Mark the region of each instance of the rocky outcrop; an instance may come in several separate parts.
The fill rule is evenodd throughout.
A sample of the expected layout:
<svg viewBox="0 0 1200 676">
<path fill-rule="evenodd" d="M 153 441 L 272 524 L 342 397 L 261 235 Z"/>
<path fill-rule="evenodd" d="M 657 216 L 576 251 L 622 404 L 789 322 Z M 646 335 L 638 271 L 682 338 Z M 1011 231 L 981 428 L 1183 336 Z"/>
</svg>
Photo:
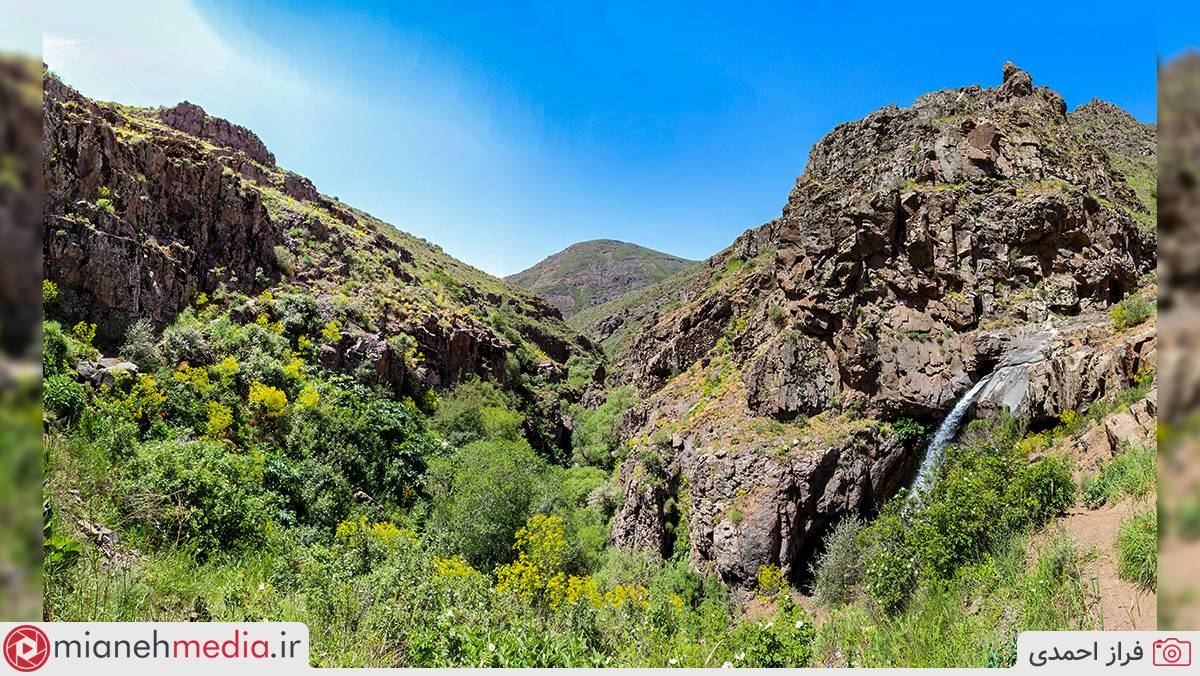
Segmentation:
<svg viewBox="0 0 1200 676">
<path fill-rule="evenodd" d="M 101 343 L 115 344 L 132 321 L 145 316 L 163 324 L 188 305 L 199 291 L 213 291 L 219 284 L 252 294 L 280 274 L 275 247 L 283 241 L 283 224 L 271 219 L 260 192 L 246 190 L 240 177 L 230 172 L 225 164 L 195 145 L 129 130 L 116 111 L 90 102 L 52 78 L 46 78 L 43 136 L 46 151 L 44 213 L 44 275 L 58 284 L 62 294 L 59 308 L 65 316 L 96 322 Z"/>
<path fill-rule="evenodd" d="M 287 323 L 293 333 L 303 331 L 318 347 L 320 362 L 401 390 L 448 385 L 474 375 L 491 378 L 528 399 L 541 428 L 533 442 L 537 447 L 570 446 L 558 404 L 537 391 L 562 380 L 567 360 L 578 354 L 601 360 L 591 342 L 564 324 L 558 311 L 542 299 L 449 257 L 439 248 L 319 193 L 310 180 L 275 166 L 275 158 L 255 134 L 186 102 L 167 109 L 145 109 L 91 101 L 47 73 L 43 80 L 44 216 L 43 258 L 46 277 L 57 284 L 61 295 L 51 312 L 58 320 L 96 323 L 98 346 L 110 352 L 118 348 L 130 323 L 148 317 L 161 328 L 186 309 L 220 302 L 241 322 Z M 322 327 L 337 328 L 322 339 Z M 520 378 L 523 369 L 538 377 Z"/>
<path fill-rule="evenodd" d="M 687 529 L 693 565 L 717 573 L 722 581 L 736 589 L 752 588 L 760 566 L 777 565 L 794 580 L 808 575 L 807 564 L 824 534 L 839 519 L 849 514 L 868 516 L 896 491 L 913 456 L 899 441 L 870 430 L 818 448 L 780 452 L 740 452 L 720 445 L 694 446 L 692 438 L 676 438 L 675 460 L 658 475 L 638 461 L 624 464 L 621 479 L 626 498 L 612 525 L 612 538 L 625 545 L 669 554 L 671 543 L 664 506 L 674 487 L 685 486 L 691 499 L 684 508 L 685 520 L 674 527 Z"/>
<path fill-rule="evenodd" d="M 1094 142 L 1112 153 L 1129 158 L 1138 158 L 1157 159 L 1158 152 L 1157 131 L 1154 125 L 1142 124 L 1125 111 L 1114 104 L 1093 98 L 1090 102 L 1079 107 L 1071 113 L 1072 122 L 1088 140 Z"/>
<path fill-rule="evenodd" d="M 192 136 L 204 139 L 225 148 L 244 153 L 252 159 L 269 167 L 275 167 L 275 158 L 258 136 L 246 128 L 229 122 L 223 119 L 211 117 L 199 106 L 186 101 L 163 110 L 158 115 L 169 126 Z"/>
<path fill-rule="evenodd" d="M 1148 377 L 1157 370 L 1157 326 L 1151 325 L 1116 336 L 1105 323 L 1096 322 L 1065 329 L 1051 340 L 1040 353 L 1000 368 L 976 399 L 977 416 L 994 417 L 1004 408 L 1013 415 L 1036 424 L 1051 422 L 1067 411 L 1077 411 L 1111 394 L 1135 385 L 1138 379 Z"/>
<path fill-rule="evenodd" d="M 1110 414 L 1077 438 L 1070 439 L 1067 450 L 1080 460 L 1080 469 L 1087 472 L 1096 472 L 1110 459 L 1129 445 L 1138 445 L 1152 449 L 1156 443 L 1158 420 L 1157 390 L 1151 390 L 1148 396 L 1126 409 Z"/>
<path fill-rule="evenodd" d="M 864 447 L 843 434 L 826 444 L 807 422 L 810 417 L 888 421 L 907 416 L 934 423 L 975 383 L 1002 366 L 975 406 L 981 415 L 996 415 L 1002 407 L 1040 424 L 1122 388 L 1155 366 L 1155 328 L 1113 334 L 1107 308 L 1145 286 L 1157 263 L 1157 239 L 1145 194 L 1145 174 L 1156 152 L 1154 129 L 1099 101 L 1068 114 L 1064 99 L 1012 64 L 1005 64 L 998 88 L 976 86 L 927 94 L 907 108 L 890 106 L 835 129 L 816 144 L 778 219 L 748 232 L 709 262 L 678 304 L 633 336 L 613 378 L 636 384 L 650 402 L 632 415 L 625 436 L 636 451 L 660 429 L 690 430 L 693 450 L 675 449 L 666 453 L 690 491 L 692 559 L 712 565 L 733 585 L 748 585 L 757 565 L 776 562 L 795 573 L 827 524 L 845 513 L 866 513 L 893 490 L 908 463 L 885 435 Z M 762 440 L 783 422 L 795 429 L 803 451 L 782 464 L 761 455 Z M 697 427 L 694 411 L 705 406 L 695 389 L 718 389 L 720 411 L 730 422 Z M 732 459 L 710 482 L 704 460 L 720 452 Z M 615 528 L 615 539 L 640 544 L 645 528 Z M 740 494 L 742 520 L 723 517 Z M 630 503 L 649 516 L 650 492 Z M 625 474 L 628 497 L 643 489 Z"/>
<path fill-rule="evenodd" d="M 635 337 L 625 369 L 642 388 L 654 389 L 710 351 L 736 317 L 755 328 L 744 344 L 755 349 L 744 371 L 755 411 L 782 418 L 822 410 L 831 399 L 861 399 L 884 415 L 926 415 L 944 410 L 977 373 L 975 330 L 990 324 L 1039 322 L 1054 314 L 1072 315 L 1100 310 L 1131 292 L 1154 267 L 1156 238 L 1129 214 L 1144 208 L 1100 144 L 1121 146 L 1114 137 L 1093 141 L 1073 125 L 1060 95 L 1032 85 L 1028 74 L 1007 66 L 1004 84 L 994 91 L 975 87 L 923 96 L 910 108 L 887 107 L 858 122 L 841 125 L 814 147 L 805 173 L 798 181 L 779 219 L 755 231 L 753 237 L 710 260 L 710 286 L 697 290 L 690 303 Z M 732 262 L 752 262 L 735 282 L 718 291 L 711 285 Z M 1092 103 L 1082 114 L 1089 128 L 1106 107 Z M 1152 151 L 1138 135 L 1126 145 Z"/>
</svg>

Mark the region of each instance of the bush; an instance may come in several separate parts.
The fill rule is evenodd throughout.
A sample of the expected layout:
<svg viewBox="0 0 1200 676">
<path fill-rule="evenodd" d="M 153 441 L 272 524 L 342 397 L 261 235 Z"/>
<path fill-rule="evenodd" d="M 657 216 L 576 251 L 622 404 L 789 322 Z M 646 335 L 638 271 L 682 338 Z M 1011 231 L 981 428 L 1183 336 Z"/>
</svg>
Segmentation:
<svg viewBox="0 0 1200 676">
<path fill-rule="evenodd" d="M 49 377 L 61 373 L 68 368 L 67 358 L 69 349 L 67 338 L 63 332 L 60 323 L 53 321 L 45 321 L 43 325 L 43 377 Z"/>
<path fill-rule="evenodd" d="M 523 438 L 522 431 L 524 416 L 512 410 L 503 393 L 493 383 L 475 379 L 458 384 L 451 392 L 440 398 L 433 420 L 434 427 L 452 446 L 460 448 L 477 441 L 488 440 L 518 441 Z"/>
<path fill-rule="evenodd" d="M 905 513 L 904 503 L 907 499 L 907 493 L 903 490 L 889 502 L 876 520 L 860 536 L 860 544 L 864 551 L 864 585 L 868 596 L 879 609 L 886 613 L 894 613 L 903 607 L 916 584 L 917 574 L 916 556 L 909 546 L 908 537 L 912 525 Z"/>
<path fill-rule="evenodd" d="M 85 410 L 87 403 L 86 394 L 82 386 L 66 375 L 55 375 L 45 380 L 43 384 L 43 403 L 46 410 L 52 412 L 60 418 L 72 422 L 77 421 Z"/>
<path fill-rule="evenodd" d="M 171 327 L 165 330 L 159 351 L 166 364 L 175 365 L 186 362 L 193 365 L 198 365 L 207 363 L 212 353 L 209 345 L 202 331 L 195 325 L 188 321 L 191 317 L 191 310 L 187 309 L 181 314 L 181 318 Z"/>
<path fill-rule="evenodd" d="M 1018 463 L 1018 468 L 1006 486 L 1005 493 L 1009 509 L 1006 521 L 1010 529 L 1017 530 L 1023 528 L 1037 529 L 1046 525 L 1056 516 L 1075 504 L 1075 486 L 1071 470 L 1066 461 L 1059 457 L 1045 457 L 1035 463 Z"/>
<path fill-rule="evenodd" d="M 541 477 L 544 467 L 543 462 L 526 442 L 476 442 L 459 451 L 452 460 L 438 462 L 431 470 L 431 488 L 433 492 L 433 507 L 429 528 L 449 551 L 458 553 L 473 566 L 488 571 L 513 559 L 510 544 L 516 531 L 522 527 L 542 495 Z"/>
<path fill-rule="evenodd" d="M 124 510 L 126 518 L 150 526 L 152 542 L 158 546 L 185 545 L 192 548 L 202 558 L 222 550 L 263 544 L 270 529 L 269 520 L 273 499 L 263 488 L 263 466 L 261 458 L 229 451 L 222 444 L 208 440 L 185 441 L 170 440 L 146 444 L 139 448 L 129 465 L 124 484 Z"/>
<path fill-rule="evenodd" d="M 309 294 L 287 294 L 280 297 L 275 304 L 276 313 L 282 325 L 287 333 L 292 336 L 314 336 L 321 330 L 321 322 L 315 299 Z"/>
<path fill-rule="evenodd" d="M 142 318 L 130 325 L 126 330 L 125 341 L 120 351 L 121 356 L 125 359 L 136 364 L 144 371 L 153 371 L 159 369 L 162 360 L 157 347 L 152 323 L 147 319 Z"/>
<path fill-rule="evenodd" d="M 315 459 L 310 458 L 299 463 L 296 469 L 298 476 L 297 485 L 285 494 L 292 499 L 293 506 L 306 523 L 323 528 L 332 528 L 347 518 L 354 508 L 354 490 L 345 477 L 331 467 Z"/>
<path fill-rule="evenodd" d="M 93 360 L 99 358 L 99 352 L 93 345 L 96 334 L 96 324 L 81 321 L 74 325 L 68 339 L 69 357 Z"/>
<path fill-rule="evenodd" d="M 925 437 L 926 431 L 925 426 L 920 422 L 910 418 L 899 418 L 892 425 L 893 431 L 902 442 L 915 442 L 920 440 Z"/>
<path fill-rule="evenodd" d="M 1155 589 L 1157 581 L 1157 557 L 1158 539 L 1157 516 L 1155 509 L 1148 508 L 1140 511 L 1126 518 L 1122 523 L 1116 540 L 1118 573 L 1121 578 L 1140 585 L 1149 590 Z"/>
<path fill-rule="evenodd" d="M 760 566 L 756 575 L 757 591 L 758 596 L 765 598 L 774 598 L 790 588 L 779 565 L 768 565 Z"/>
<path fill-rule="evenodd" d="M 1119 331 L 1142 324 L 1155 314 L 1155 305 L 1139 293 L 1132 295 L 1115 305 L 1110 311 L 1111 322 L 1114 329 Z"/>
<path fill-rule="evenodd" d="M 812 644 L 816 634 L 815 627 L 806 613 L 794 605 L 789 597 L 783 597 L 781 612 L 769 621 L 743 621 L 734 632 L 734 644 L 745 646 L 744 663 L 737 665 L 753 668 L 804 668 L 811 664 L 813 653 Z"/>
<path fill-rule="evenodd" d="M 43 306 L 50 306 L 57 302 L 60 297 L 60 291 L 58 285 L 50 279 L 43 279 L 42 288 L 42 298 Z"/>
<path fill-rule="evenodd" d="M 633 386 L 625 386 L 612 392 L 601 406 L 596 409 L 586 409 L 577 406 L 572 409 L 572 414 L 575 424 L 572 440 L 576 457 L 579 464 L 587 464 L 606 468 L 613 467 L 620 441 L 619 428 L 622 417 L 637 401 Z"/>
<path fill-rule="evenodd" d="M 443 452 L 428 430 L 423 414 L 411 403 L 374 397 L 361 388 L 343 392 L 330 388 L 322 392 L 312 406 L 302 407 L 291 416 L 288 446 L 305 458 L 315 459 L 343 477 L 355 489 L 362 490 L 377 502 L 398 506 L 411 504 L 423 491 L 429 459 Z"/>
<path fill-rule="evenodd" d="M 850 516 L 841 520 L 834 528 L 825 541 L 825 550 L 812 565 L 814 596 L 818 602 L 828 607 L 838 606 L 854 599 L 859 592 L 864 576 L 863 552 L 859 541 L 860 535 L 866 526 L 865 522 L 856 516 Z"/>
</svg>

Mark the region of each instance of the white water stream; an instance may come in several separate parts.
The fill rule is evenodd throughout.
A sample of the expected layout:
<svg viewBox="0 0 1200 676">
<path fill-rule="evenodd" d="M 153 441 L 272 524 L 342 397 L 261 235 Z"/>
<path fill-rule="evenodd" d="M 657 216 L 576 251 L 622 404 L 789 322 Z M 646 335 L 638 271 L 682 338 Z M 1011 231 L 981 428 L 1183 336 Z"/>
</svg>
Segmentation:
<svg viewBox="0 0 1200 676">
<path fill-rule="evenodd" d="M 918 472 L 911 488 L 910 495 L 932 488 L 938 468 L 944 460 L 945 450 L 957 434 L 962 420 L 976 397 L 996 372 L 994 372 L 976 382 L 958 401 L 943 420 L 927 447 Z"/>
</svg>

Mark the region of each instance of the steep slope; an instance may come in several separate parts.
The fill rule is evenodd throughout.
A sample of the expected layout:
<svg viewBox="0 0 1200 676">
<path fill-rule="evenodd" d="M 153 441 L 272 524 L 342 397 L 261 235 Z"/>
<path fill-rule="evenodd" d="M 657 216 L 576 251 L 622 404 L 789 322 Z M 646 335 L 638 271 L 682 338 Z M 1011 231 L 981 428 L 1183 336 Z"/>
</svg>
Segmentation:
<svg viewBox="0 0 1200 676">
<path fill-rule="evenodd" d="M 760 565 L 777 564 L 794 577 L 801 576 L 826 527 L 846 513 L 868 514 L 899 487 L 917 448 L 902 432 L 901 417 L 934 422 L 978 379 L 1033 345 L 1035 356 L 1055 355 L 1033 380 L 1045 390 L 1029 390 L 1031 379 L 1017 377 L 998 399 L 1026 401 L 1021 413 L 1039 425 L 1131 383 L 1141 370 L 1153 367 L 1154 335 L 1114 335 L 1105 310 L 1144 285 L 1157 264 L 1151 187 L 1156 150 L 1152 130 L 1111 105 L 1094 102 L 1068 115 L 1063 98 L 1008 63 L 995 90 L 976 86 L 922 95 L 910 108 L 888 107 L 836 128 L 814 146 L 779 218 L 741 236 L 732 246 L 708 260 L 679 303 L 635 334 L 614 378 L 637 385 L 648 401 L 628 415 L 623 433 L 631 448 L 622 470 L 626 500 L 613 529 L 616 540 L 666 551 L 686 526 L 693 561 L 736 586 L 751 585 Z M 1082 344 L 1104 353 L 1084 386 L 1070 378 L 1072 355 Z M 1064 324 L 1047 343 L 1040 336 L 1048 324 Z M 663 507 L 687 497 L 675 514 Z"/>
<path fill-rule="evenodd" d="M 695 261 L 690 261 L 630 243 L 608 240 L 592 240 L 575 244 L 523 271 L 510 276 L 506 280 L 540 295 L 560 310 L 568 320 L 584 309 L 617 299 L 625 294 L 657 283 L 688 267 L 695 265 Z"/>
<path fill-rule="evenodd" d="M 544 416 L 543 443 L 568 444 L 557 397 L 542 392 L 565 378 L 565 364 L 572 355 L 599 356 L 588 340 L 562 322 L 560 312 L 537 296 L 455 260 L 436 247 L 318 192 L 309 180 L 279 167 L 261 140 L 249 130 L 210 116 L 190 102 L 164 109 L 143 109 L 89 100 L 47 72 L 44 79 L 44 146 L 45 150 L 44 273 L 60 290 L 53 312 L 70 323 L 85 321 L 96 324 L 98 346 L 116 347 L 133 321 L 149 317 L 160 327 L 190 306 L 211 302 L 226 304 L 240 317 L 282 320 L 279 299 L 312 331 L 329 328 L 330 340 L 320 348 L 320 364 L 348 371 L 368 367 L 397 392 L 449 384 L 471 375 L 490 377 L 539 405 Z"/>
<path fill-rule="evenodd" d="M 600 344 L 612 362 L 620 361 L 627 355 L 630 338 L 650 323 L 654 322 L 660 314 L 675 308 L 682 302 L 688 286 L 696 281 L 704 270 L 702 265 L 696 264 L 685 268 L 656 283 L 629 291 L 608 301 L 582 309 L 570 318 L 569 323 Z"/>
</svg>

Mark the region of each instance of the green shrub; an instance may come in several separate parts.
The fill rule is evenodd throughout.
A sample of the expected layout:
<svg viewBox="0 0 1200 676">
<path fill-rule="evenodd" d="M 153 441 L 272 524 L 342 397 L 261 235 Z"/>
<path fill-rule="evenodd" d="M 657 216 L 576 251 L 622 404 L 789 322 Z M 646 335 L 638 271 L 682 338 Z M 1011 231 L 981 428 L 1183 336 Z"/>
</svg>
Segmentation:
<svg viewBox="0 0 1200 676">
<path fill-rule="evenodd" d="M 1119 331 L 1142 324 L 1155 314 L 1155 304 L 1139 293 L 1132 295 L 1113 306 L 1110 312 L 1111 322 L 1114 329 Z"/>
<path fill-rule="evenodd" d="M 1083 491 L 1084 501 L 1093 510 L 1108 503 L 1115 502 L 1126 496 L 1141 498 L 1147 496 L 1155 489 L 1157 480 L 1157 453 L 1153 450 L 1140 445 L 1134 446 L 1125 445 L 1121 451 L 1102 466 L 1098 475 L 1084 478 Z"/>
<path fill-rule="evenodd" d="M 607 468 L 613 466 L 620 442 L 619 429 L 623 415 L 638 401 L 633 386 L 625 386 L 610 393 L 604 403 L 596 409 L 586 409 L 577 406 L 572 408 L 571 412 L 575 425 L 572 437 L 572 442 L 577 462 Z"/>
<path fill-rule="evenodd" d="M 460 448 L 477 441 L 488 440 L 517 441 L 523 438 L 522 429 L 525 417 L 512 410 L 506 397 L 493 383 L 474 379 L 459 384 L 449 393 L 440 398 L 433 420 L 434 427 L 452 446 Z"/>
<path fill-rule="evenodd" d="M 892 423 L 892 427 L 894 434 L 903 442 L 915 442 L 920 440 L 926 436 L 926 429 L 924 425 L 918 421 L 910 418 L 900 418 Z"/>
<path fill-rule="evenodd" d="M 907 516 L 904 506 L 908 494 L 902 491 L 889 502 L 876 520 L 860 534 L 860 544 L 864 552 L 864 585 L 867 595 L 876 606 L 886 613 L 894 613 L 903 607 L 916 584 L 918 571 L 915 554 L 910 548 L 908 535 L 912 528 L 911 520 Z"/>
<path fill-rule="evenodd" d="M 263 466 L 261 458 L 230 450 L 220 443 L 208 440 L 185 441 L 169 440 L 145 444 L 139 448 L 128 466 L 123 487 L 125 516 L 131 521 L 149 526 L 151 542 L 159 547 L 182 546 L 193 549 L 202 558 L 222 550 L 253 546 L 264 542 L 271 527 L 269 518 L 274 500 L 263 488 Z"/>
<path fill-rule="evenodd" d="M 121 356 L 125 359 L 136 364 L 144 371 L 153 371 L 158 369 L 161 365 L 162 360 L 157 347 L 152 323 L 147 319 L 142 318 L 130 325 L 126 330 L 125 341 L 120 351 Z"/>
<path fill-rule="evenodd" d="M 1037 529 L 1046 525 L 1056 516 L 1075 504 L 1075 486 L 1070 467 L 1063 458 L 1050 456 L 1033 463 L 1018 463 L 1017 469 L 1007 484 L 1005 492 L 1009 513 L 1006 520 L 1010 528 L 1019 529 L 1024 527 Z"/>
<path fill-rule="evenodd" d="M 67 360 L 69 348 L 67 338 L 58 322 L 46 320 L 43 324 L 43 377 L 49 377 L 61 373 L 68 368 Z"/>
<path fill-rule="evenodd" d="M 568 360 L 565 365 L 568 373 L 567 382 L 568 387 L 575 389 L 580 389 L 591 383 L 599 365 L 597 360 L 588 355 L 574 354 Z"/>
<path fill-rule="evenodd" d="M 448 551 L 457 553 L 475 567 L 488 571 L 512 559 L 511 543 L 517 530 L 523 526 L 542 494 L 541 478 L 544 463 L 526 442 L 496 442 L 480 441 L 467 446 L 449 460 L 438 461 L 430 470 L 433 505 L 429 527 Z"/>
<path fill-rule="evenodd" d="M 330 529 L 348 518 L 354 507 L 354 490 L 346 478 L 331 467 L 313 458 L 300 462 L 296 468 L 297 479 L 296 483 L 283 488 L 283 494 L 291 498 L 293 507 L 305 522 L 317 526 Z"/>
<path fill-rule="evenodd" d="M 43 279 L 42 288 L 42 296 L 43 306 L 50 306 L 57 302 L 60 297 L 60 291 L 58 285 L 54 282 L 48 279 Z"/>
<path fill-rule="evenodd" d="M 813 583 L 813 595 L 819 603 L 828 607 L 838 606 L 852 600 L 858 595 L 864 575 L 863 553 L 859 538 L 867 523 L 855 515 L 841 519 L 827 537 L 823 553 L 812 563 Z"/>
<path fill-rule="evenodd" d="M 159 349 L 162 357 L 167 365 L 175 365 L 186 362 L 194 366 L 208 363 L 212 352 L 207 340 L 199 327 L 187 321 L 191 311 L 185 310 L 188 316 L 164 331 L 162 341 Z"/>
<path fill-rule="evenodd" d="M 785 596 L 781 600 L 785 606 L 778 615 L 766 621 L 744 621 L 734 630 L 734 645 L 744 646 L 744 663 L 737 665 L 753 668 L 802 668 L 810 666 L 813 655 L 812 645 L 816 633 L 814 625 L 807 614 L 790 602 L 790 598 Z"/>
<path fill-rule="evenodd" d="M 78 420 L 86 408 L 87 402 L 86 394 L 83 387 L 67 375 L 55 375 L 45 380 L 43 384 L 43 403 L 46 410 L 65 420 L 72 422 Z"/>
<path fill-rule="evenodd" d="M 92 345 L 96 335 L 96 324 L 80 321 L 73 326 L 68 337 L 68 360 L 72 363 L 81 359 L 94 360 L 99 357 L 99 350 Z"/>
<path fill-rule="evenodd" d="M 1152 590 L 1157 586 L 1157 560 L 1158 536 L 1157 515 L 1154 509 L 1148 508 L 1139 511 L 1122 521 L 1116 542 L 1118 574 L 1121 578 Z"/>
<path fill-rule="evenodd" d="M 291 415 L 287 444 L 303 457 L 316 459 L 342 476 L 356 489 L 364 491 L 377 502 L 396 505 L 409 505 L 422 493 L 429 459 L 442 451 L 427 429 L 425 418 L 414 405 L 385 398 L 376 398 L 360 388 L 344 392 L 325 391 L 315 404 Z"/>
<path fill-rule="evenodd" d="M 287 333 L 292 336 L 313 336 L 318 335 L 322 327 L 322 322 L 318 310 L 316 301 L 310 294 L 286 294 L 279 297 L 275 302 L 275 310 L 279 320 Z M 291 259 L 294 265 L 294 255 Z"/>
</svg>

